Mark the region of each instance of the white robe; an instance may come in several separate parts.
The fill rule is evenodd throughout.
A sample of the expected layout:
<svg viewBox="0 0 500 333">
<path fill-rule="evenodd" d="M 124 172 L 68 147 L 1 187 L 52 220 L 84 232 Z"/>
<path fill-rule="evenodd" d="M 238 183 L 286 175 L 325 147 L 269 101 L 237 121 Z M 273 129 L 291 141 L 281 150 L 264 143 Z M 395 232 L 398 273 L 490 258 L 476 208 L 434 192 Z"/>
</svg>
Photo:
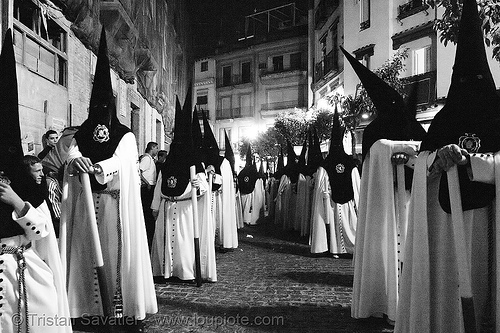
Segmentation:
<svg viewBox="0 0 500 333">
<path fill-rule="evenodd" d="M 357 220 L 357 208 L 358 204 L 360 180 L 357 168 L 353 168 L 351 173 L 354 198 L 346 203 L 342 204 L 337 204 L 330 199 L 331 191 L 328 173 L 323 167 L 319 167 L 316 175 L 313 204 L 311 215 L 312 231 L 310 237 L 311 253 L 322 253 L 328 251 L 334 254 L 353 253 L 354 249 Z M 328 239 L 326 227 L 327 223 L 330 226 L 329 231 L 330 246 L 328 246 Z"/>
<path fill-rule="evenodd" d="M 244 227 L 243 207 L 241 195 L 240 191 L 239 191 L 235 194 L 236 214 L 236 221 L 237 229 L 240 229 Z"/>
<path fill-rule="evenodd" d="M 252 193 L 252 202 L 251 207 L 252 207 L 250 220 L 249 225 L 255 225 L 259 222 L 260 218 L 264 216 L 265 200 L 265 192 L 262 178 L 258 178 L 256 181 L 254 190 Z"/>
<path fill-rule="evenodd" d="M 436 154 L 425 151 L 420 153 L 416 162 L 408 220 L 408 232 L 405 253 L 405 262 L 401 279 L 400 296 L 395 326 L 395 331 L 400 333 L 453 332 L 459 333 L 464 331 L 460 298 L 457 262 L 451 216 L 443 211 L 438 201 L 439 177 L 428 177 L 428 168 L 432 165 Z M 488 207 L 463 212 L 466 243 L 468 255 L 467 259 L 471 267 L 472 290 L 476 315 L 476 323 L 480 326 L 488 293 L 487 272 L 487 251 Z M 500 162 L 493 163 L 493 158 L 489 158 L 488 168 L 475 168 L 488 162 L 488 157 L 481 158 L 479 153 L 479 163 L 475 163 L 471 157 L 473 180 L 491 183 L 495 182 L 495 173 L 500 167 Z M 497 187 L 500 181 L 500 177 L 497 172 Z M 497 203 L 496 208 L 497 215 L 500 207 Z"/>
<path fill-rule="evenodd" d="M 210 184 L 207 179 L 206 183 L 207 187 L 206 194 L 200 197 L 198 203 L 198 216 L 200 235 L 200 252 L 201 274 L 202 279 L 211 282 L 217 282 L 215 250 L 216 218 L 221 218 L 217 211 L 218 205 L 219 207 L 221 202 L 217 203 L 221 197 L 216 196 L 216 192 L 212 191 Z M 221 175 L 213 174 L 213 182 L 220 184 L 221 182 Z"/>
<path fill-rule="evenodd" d="M 398 238 L 400 226 L 406 230 L 407 216 L 403 221 L 399 221 L 397 205 L 399 204 L 395 181 L 394 168 L 391 161 L 392 154 L 396 152 L 405 152 L 414 155 L 418 149 L 419 142 L 411 142 L 393 141 L 382 139 L 373 144 L 364 160 L 360 189 L 358 220 L 356 232 L 356 242 L 354 254 L 354 276 L 351 314 L 353 318 L 366 318 L 386 314 L 390 320 L 395 320 L 398 300 L 399 275 L 398 252 L 402 250 L 397 246 L 402 241 Z M 409 200 L 409 193 L 405 193 L 405 197 Z"/>
<path fill-rule="evenodd" d="M 297 185 L 297 194 L 296 198 L 295 213 L 296 223 L 298 224 L 301 236 L 309 235 L 310 225 L 312 197 L 313 183 L 311 176 L 304 176 L 303 174 L 299 174 Z"/>
<path fill-rule="evenodd" d="M 17 247 L 31 243 L 33 245 L 24 251 L 24 256 L 26 264 L 25 275 L 25 283 L 28 301 L 28 319 L 22 322 L 22 332 L 26 332 L 25 328 L 27 323 L 30 332 L 39 333 L 55 333 L 72 332 L 65 283 L 65 278 L 61 263 L 56 239 L 47 204 L 45 202 L 36 208 L 28 204 L 30 208 L 24 216 L 19 217 L 13 211 L 12 218 L 25 230 L 25 234 L 1 239 L 0 243 L 3 245 Z M 14 254 L 5 253 L 0 256 L 0 305 L 0 332 L 17 332 L 17 326 L 13 324 L 20 318 L 24 318 L 24 303 L 18 318 L 18 290 L 19 272 L 18 263 Z"/>
<path fill-rule="evenodd" d="M 268 180 L 267 187 L 267 192 L 268 190 L 267 199 L 267 203 L 268 215 L 271 220 L 274 220 L 275 216 L 275 208 L 276 206 L 275 201 L 279 184 L 277 180 L 273 177 L 272 177 Z"/>
<path fill-rule="evenodd" d="M 140 195 L 140 182 L 137 163 L 138 159 L 136 142 L 133 133 L 129 132 L 122 137 L 112 157 L 98 162 L 104 171 L 96 177 L 99 183 L 107 185 L 107 190 L 119 190 L 119 195 L 93 193 L 93 197 L 101 244 L 107 285 L 110 293 L 110 304 L 113 304 L 113 297 L 120 287 L 123 300 L 123 315 L 141 320 L 149 313 L 157 313 L 157 304 Z M 62 203 L 68 217 L 67 226 L 68 264 L 68 298 L 72 317 L 80 317 L 90 315 L 103 315 L 101 295 L 95 286 L 97 277 L 93 262 L 93 253 L 88 225 L 89 221 L 88 211 L 84 204 L 79 177 L 69 177 L 66 171 L 65 178 L 69 183 L 69 198 Z M 73 139 L 68 156 L 69 161 L 81 155 L 75 140 Z M 121 253 L 121 265 L 117 264 Z"/>
<path fill-rule="evenodd" d="M 236 203 L 236 194 L 234 184 L 232 169 L 227 159 L 224 159 L 221 165 L 222 181 L 222 185 L 218 196 L 220 197 L 220 205 L 218 208 L 220 217 L 218 226 L 219 232 L 219 236 L 218 243 L 224 248 L 238 248 L 237 220 Z"/>
<path fill-rule="evenodd" d="M 162 179 L 162 173 L 160 172 L 153 198 L 151 209 L 159 211 L 156 224 L 151 256 L 154 275 L 169 278 L 173 276 L 183 280 L 195 280 L 195 260 L 194 237 L 193 211 L 191 197 L 191 182 L 186 187 L 182 195 L 172 198 L 166 197 L 161 193 Z M 200 258 L 202 278 L 208 279 L 207 270 L 207 264 L 210 253 L 206 249 L 207 241 L 202 241 L 202 236 L 214 231 L 211 224 L 207 224 L 203 217 L 207 218 L 207 207 L 206 202 L 208 186 L 205 173 L 198 173 L 197 177 L 200 184 L 200 190 L 198 198 L 198 215 L 200 239 Z"/>
<path fill-rule="evenodd" d="M 289 224 L 290 224 L 289 220 L 290 214 L 287 210 L 290 199 L 291 191 L 291 185 L 290 178 L 286 175 L 282 175 L 279 184 L 275 201 L 276 202 L 275 209 L 275 224 L 281 225 L 283 229 L 289 229 Z"/>
</svg>

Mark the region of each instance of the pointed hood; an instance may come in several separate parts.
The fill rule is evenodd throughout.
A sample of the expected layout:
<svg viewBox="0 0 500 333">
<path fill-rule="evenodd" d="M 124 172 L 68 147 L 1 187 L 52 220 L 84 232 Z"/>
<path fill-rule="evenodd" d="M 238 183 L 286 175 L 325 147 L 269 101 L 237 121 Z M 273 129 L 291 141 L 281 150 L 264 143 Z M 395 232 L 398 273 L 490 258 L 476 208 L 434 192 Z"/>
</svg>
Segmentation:
<svg viewBox="0 0 500 333">
<path fill-rule="evenodd" d="M 258 177 L 258 173 L 255 165 L 253 162 L 253 157 L 250 144 L 249 143 L 246 155 L 246 164 L 244 168 L 240 171 L 237 177 L 238 179 L 239 188 L 242 194 L 248 194 L 252 193 L 255 187 L 255 184 Z"/>
<path fill-rule="evenodd" d="M 79 130 L 74 136 L 82 155 L 91 159 L 93 163 L 96 163 L 112 157 L 121 139 L 130 129 L 121 123 L 117 117 L 117 113 L 115 100 L 112 88 L 105 29 L 104 27 L 102 29 L 94 79 L 90 100 L 89 113 L 88 117 L 81 126 Z M 91 177 L 92 190 L 102 190 L 106 188 L 106 185 L 102 185 L 97 182 L 94 177 Z"/>
<path fill-rule="evenodd" d="M 451 83 L 445 105 L 435 116 L 429 128 L 427 135 L 421 144 L 421 150 L 435 150 L 447 144 L 457 144 L 471 153 L 480 152 L 495 152 L 500 150 L 500 99 L 496 93 L 496 86 L 493 80 L 488 63 L 477 5 L 475 0 L 465 0 L 463 6 Z M 460 184 L 462 195 L 462 205 L 464 210 L 474 209 L 487 206 L 494 197 L 494 186 L 470 181 L 464 167 L 459 167 Z M 441 177 L 439 199 L 442 207 L 445 211 L 450 212 L 446 177 Z"/>
<path fill-rule="evenodd" d="M 203 147 L 205 151 L 207 160 L 207 165 L 212 165 L 220 170 L 220 165 L 223 161 L 223 157 L 219 155 L 220 151 L 216 140 L 205 113 L 202 109 L 202 115 L 204 132 L 203 141 Z"/>
<path fill-rule="evenodd" d="M 331 190 L 331 197 L 334 202 L 341 204 L 348 202 L 354 198 L 354 193 L 352 181 L 352 171 L 355 166 L 355 162 L 352 156 L 345 153 L 343 145 L 343 141 L 345 129 L 341 126 L 338 110 L 336 107 L 333 119 L 329 151 L 328 155 L 322 164 L 328 174 Z"/>
<path fill-rule="evenodd" d="M 336 104 L 332 124 L 332 126 L 330 139 L 329 154 L 345 153 L 343 142 L 345 131 L 345 127 L 341 126 L 340 117 L 338 111 L 337 105 Z"/>
<path fill-rule="evenodd" d="M 399 140 L 422 140 L 425 134 L 425 131 L 415 118 L 415 115 L 408 111 L 401 95 L 378 76 L 363 65 L 344 49 L 340 47 L 345 56 L 358 76 L 374 105 L 377 111 L 377 116 L 365 129 L 363 133 L 362 151 L 363 159 L 373 144 L 380 139 Z"/>
<path fill-rule="evenodd" d="M 318 136 L 317 135 L 316 130 L 313 126 L 308 132 L 309 142 L 309 148 L 307 158 L 307 163 L 308 175 L 313 175 L 317 171 L 318 167 L 322 165 L 323 161 L 323 156 L 322 154 Z"/>
<path fill-rule="evenodd" d="M 215 173 L 222 176 L 221 167 L 224 157 L 219 155 L 219 149 L 218 145 L 211 128 L 204 111 L 201 109 L 204 130 L 202 146 L 204 152 L 205 160 L 205 167 L 211 165 L 215 168 Z M 221 186 L 221 184 L 212 183 L 212 191 L 217 191 Z"/>
<path fill-rule="evenodd" d="M 488 152 L 500 150 L 500 131 L 498 130 L 500 122 L 500 99 L 496 93 L 496 89 L 487 60 L 480 20 L 475 0 L 466 0 L 463 5 L 463 9 L 460 24 L 455 59 L 451 81 L 445 105 L 436 115 L 429 128 L 428 133 L 421 146 L 421 150 L 433 150 L 448 144 L 460 144 L 462 136 L 470 147 L 469 151 Z"/>
<path fill-rule="evenodd" d="M 251 145 L 249 144 L 247 149 L 246 156 L 246 162 L 245 167 L 250 166 L 252 166 L 253 162 L 253 157 L 251 149 Z"/>
<path fill-rule="evenodd" d="M 44 193 L 29 174 L 23 164 L 23 153 L 21 141 L 21 135 L 18 104 L 18 92 L 16 66 L 11 29 L 8 29 L 5 36 L 0 56 L 0 95 L 1 105 L 0 110 L 2 117 L 0 136 L 0 181 L 9 183 L 15 192 L 24 200 L 29 202 L 35 207 L 39 206 L 44 200 Z M 2 228 L 0 228 L 0 238 L 5 238 L 24 234 L 24 230 L 17 223 L 12 220 L 12 207 L 0 201 L 0 219 L 2 222 Z"/>
<path fill-rule="evenodd" d="M 162 180 L 161 191 L 163 195 L 171 197 L 178 196 L 183 194 L 190 180 L 190 166 L 195 164 L 197 173 L 203 172 L 202 166 L 193 146 L 193 140 L 191 134 L 192 123 L 191 122 L 191 104 L 190 89 L 189 87 L 184 105 L 181 107 L 178 97 L 176 95 L 176 105 L 174 125 L 174 136 L 167 159 L 171 161 L 175 161 L 175 163 L 163 163 L 161 170 Z"/>
<path fill-rule="evenodd" d="M 276 179 L 280 180 L 281 178 L 284 173 L 284 168 L 285 170 L 284 162 L 283 149 L 280 145 L 280 151 L 278 155 L 277 164 L 275 169 L 274 176 Z"/>
<path fill-rule="evenodd" d="M 194 149 L 196 152 L 196 154 L 199 154 L 201 161 L 205 163 L 205 167 L 207 167 L 207 155 L 205 150 L 203 146 L 203 137 L 198 116 L 198 112 L 195 105 L 194 111 L 193 109 L 192 114 L 192 120 L 191 129 L 193 145 Z"/>
<path fill-rule="evenodd" d="M 298 168 L 298 158 L 290 141 L 288 139 L 287 142 L 287 164 L 285 168 L 285 173 L 290 179 L 291 183 L 296 183 L 298 180 L 299 171 Z"/>
<path fill-rule="evenodd" d="M 234 175 L 235 173 L 235 158 L 234 153 L 232 149 L 232 146 L 226 131 L 224 129 L 225 139 L 225 151 L 224 156 L 229 162 L 230 164 Z"/>
</svg>

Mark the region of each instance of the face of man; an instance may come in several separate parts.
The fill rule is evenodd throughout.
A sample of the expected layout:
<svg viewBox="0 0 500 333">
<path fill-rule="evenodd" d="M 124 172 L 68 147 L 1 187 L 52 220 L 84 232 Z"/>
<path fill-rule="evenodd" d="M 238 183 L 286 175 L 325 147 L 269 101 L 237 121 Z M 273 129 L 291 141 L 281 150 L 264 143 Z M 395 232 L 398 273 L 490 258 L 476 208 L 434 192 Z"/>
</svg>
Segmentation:
<svg viewBox="0 0 500 333">
<path fill-rule="evenodd" d="M 159 150 L 158 146 L 154 146 L 151 151 L 151 156 L 154 157 L 156 156 Z"/>
<path fill-rule="evenodd" d="M 160 163 L 164 163 L 166 159 L 167 155 L 162 155 L 158 157 L 158 162 Z"/>
<path fill-rule="evenodd" d="M 58 141 L 58 134 L 50 134 L 47 139 L 47 145 L 52 146 L 50 147 L 54 147 Z"/>
<path fill-rule="evenodd" d="M 43 175 L 44 175 L 43 170 L 42 164 L 40 163 L 36 163 L 30 166 L 30 170 L 29 172 L 30 174 L 36 182 L 37 184 L 41 184 Z"/>
</svg>

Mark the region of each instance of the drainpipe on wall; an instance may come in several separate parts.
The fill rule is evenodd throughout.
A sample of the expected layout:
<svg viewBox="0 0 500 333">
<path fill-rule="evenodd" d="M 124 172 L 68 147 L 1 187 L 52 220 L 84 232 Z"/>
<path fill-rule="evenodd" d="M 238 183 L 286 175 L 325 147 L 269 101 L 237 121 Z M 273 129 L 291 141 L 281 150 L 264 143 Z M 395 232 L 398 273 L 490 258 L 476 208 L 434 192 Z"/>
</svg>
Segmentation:
<svg viewBox="0 0 500 333">
<path fill-rule="evenodd" d="M 308 103 L 307 108 L 311 107 L 315 103 L 314 98 L 314 93 L 312 90 L 314 70 L 315 41 L 314 18 L 314 0 L 309 0 L 308 7 L 308 82 L 307 86 L 308 96 Z"/>
</svg>

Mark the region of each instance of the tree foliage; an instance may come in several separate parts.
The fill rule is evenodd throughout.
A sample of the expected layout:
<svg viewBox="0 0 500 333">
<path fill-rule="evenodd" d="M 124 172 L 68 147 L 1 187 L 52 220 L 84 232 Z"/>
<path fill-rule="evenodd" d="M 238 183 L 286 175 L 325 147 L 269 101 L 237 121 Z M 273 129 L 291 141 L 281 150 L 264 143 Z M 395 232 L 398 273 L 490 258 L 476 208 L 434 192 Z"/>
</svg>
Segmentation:
<svg viewBox="0 0 500 333">
<path fill-rule="evenodd" d="M 434 24 L 434 28 L 440 35 L 440 41 L 446 46 L 448 42 L 456 43 L 457 39 L 461 14 L 463 0 L 427 0 L 427 2 L 432 8 L 439 7 L 444 7 L 444 13 L 442 17 L 437 19 Z M 479 13 L 482 20 L 482 27 L 486 45 L 493 47 L 493 57 L 500 62 L 500 2 L 497 0 L 477 0 L 479 8 Z"/>
</svg>

